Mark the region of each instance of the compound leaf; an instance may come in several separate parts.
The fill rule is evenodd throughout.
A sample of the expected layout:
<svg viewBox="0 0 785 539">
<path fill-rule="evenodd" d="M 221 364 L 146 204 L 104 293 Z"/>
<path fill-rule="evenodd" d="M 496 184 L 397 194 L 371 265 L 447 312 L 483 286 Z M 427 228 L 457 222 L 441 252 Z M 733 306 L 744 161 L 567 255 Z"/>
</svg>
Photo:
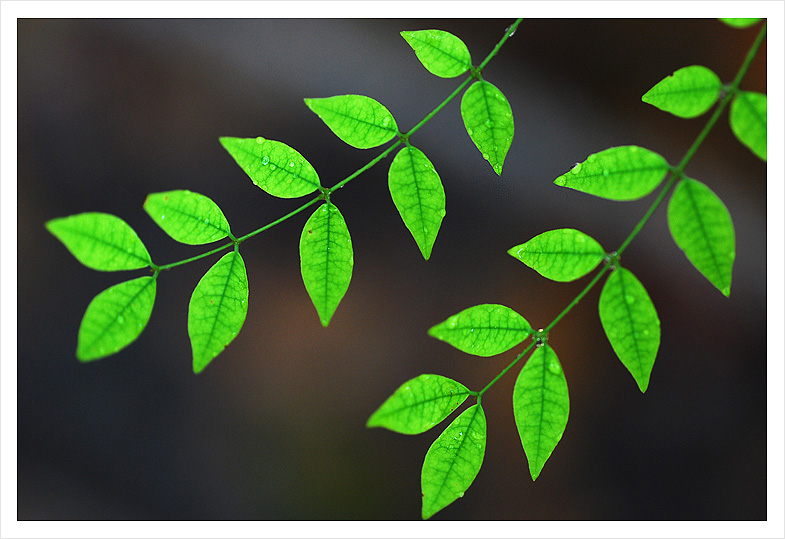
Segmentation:
<svg viewBox="0 0 785 539">
<path fill-rule="evenodd" d="M 131 270 L 149 266 L 152 262 L 148 251 L 136 233 L 125 221 L 114 215 L 96 212 L 87 212 L 66 217 L 52 219 L 46 223 L 46 228 L 59 239 L 78 261 L 90 268 L 103 271 Z"/>
<path fill-rule="evenodd" d="M 418 434 L 428 430 L 447 417 L 473 393 L 460 383 L 442 376 L 425 374 L 410 380 L 399 387 L 371 416 L 367 422 L 366 427 L 383 427 L 402 434 Z"/>
<path fill-rule="evenodd" d="M 171 237 L 177 241 L 192 245 L 207 244 L 224 238 L 231 234 L 229 224 L 221 210 L 214 201 L 203 195 L 186 190 L 176 190 L 149 194 L 144 203 L 144 209 L 157 224 Z"/>
<path fill-rule="evenodd" d="M 189 303 L 188 318 L 188 330 L 193 352 L 193 373 L 199 373 L 236 337 L 243 325 L 247 312 L 249 291 L 245 264 L 239 252 L 233 251 L 226 254 L 213 265 L 201 279 L 195 288 Z"/>
<path fill-rule="evenodd" d="M 141 333 L 146 326 L 152 312 L 156 291 L 156 277 L 145 276 L 115 285 L 98 294 L 89 304 L 82 320 L 78 333 L 77 358 L 84 362 L 99 359 L 114 354 L 132 343 Z"/>
<path fill-rule="evenodd" d="M 509 249 L 508 253 L 545 277 L 556 281 L 565 282 L 574 280 L 584 276 L 595 268 L 604 258 L 605 252 L 598 242 L 586 234 L 574 229 L 558 229 L 543 233 L 522 244 Z"/>
<path fill-rule="evenodd" d="M 445 212 L 445 193 L 439 176 L 432 164 L 422 151 L 412 146 L 405 146 L 396 156 L 391 164 L 388 177 L 389 189 L 394 203 L 407 227 L 413 236 L 425 259 L 429 258 Z"/>
<path fill-rule="evenodd" d="M 553 183 L 610 200 L 623 201 L 639 199 L 651 193 L 662 181 L 668 173 L 669 166 L 666 160 L 657 153 L 638 146 L 621 146 L 612 148 L 590 155 L 583 163 L 576 163 L 569 172 L 558 177 Z"/>
<path fill-rule="evenodd" d="M 513 391 L 513 410 L 518 432 L 528 461 L 532 479 L 536 480 L 544 465 L 563 435 L 569 417 L 569 398 L 567 382 L 557 356 L 551 347 L 546 344 L 534 351 L 518 376 Z"/>
<path fill-rule="evenodd" d="M 501 176 L 503 163 L 511 144 L 514 133 L 514 125 L 512 112 L 508 101 L 501 91 L 493 85 L 485 81 L 477 81 L 464 93 L 461 103 L 461 113 L 467 133 L 480 151 L 484 159 L 488 160 L 496 173 Z"/>
<path fill-rule="evenodd" d="M 529 323 L 518 313 L 506 306 L 495 304 L 483 304 L 468 308 L 429 329 L 429 335 L 445 342 L 469 354 L 485 357 L 496 355 L 504 352 L 520 343 L 532 333 L 532 329 Z"/>
<path fill-rule="evenodd" d="M 660 322 L 653 304 L 646 290 L 632 272 L 621 267 L 612 272 L 603 287 L 599 301 L 599 313 L 601 322 L 607 337 L 617 356 L 633 376 L 641 391 L 645 392 L 649 383 L 650 376 L 660 343 Z"/>
<path fill-rule="evenodd" d="M 733 99 L 730 106 L 729 119 L 731 128 L 736 137 L 757 156 L 764 161 L 767 161 L 767 96 L 761 93 L 740 91 Z"/>
<path fill-rule="evenodd" d="M 271 195 L 282 198 L 296 198 L 311 193 L 321 187 L 318 175 L 310 163 L 298 152 L 282 142 L 265 139 L 261 137 L 251 138 L 220 137 L 220 143 L 259 188 Z"/>
<path fill-rule="evenodd" d="M 463 495 L 465 491 L 472 483 L 480 469 L 484 457 L 486 444 L 486 418 L 481 406 L 477 404 L 468 408 L 455 419 L 432 444 L 427 453 L 423 464 L 421 480 L 422 494 L 422 518 L 427 519 Z"/>
<path fill-rule="evenodd" d="M 412 48 L 422 64 L 429 72 L 440 77 L 447 78 L 455 77 L 467 71 L 471 66 L 471 58 L 469 50 L 461 39 L 446 31 L 430 29 L 432 30 L 404 31 L 400 34 Z"/>
<path fill-rule="evenodd" d="M 737 28 L 746 28 L 751 26 L 757 23 L 762 19 L 759 18 L 720 18 L 718 19 L 730 27 Z"/>
<path fill-rule="evenodd" d="M 342 140 L 353 147 L 364 149 L 378 146 L 390 140 L 398 134 L 396 121 L 388 109 L 383 105 L 370 97 L 359 95 L 340 95 L 327 98 L 306 98 L 305 102 L 308 107 L 321 118 L 328 127 Z"/>
<path fill-rule="evenodd" d="M 322 325 L 326 327 L 347 290 L 351 279 L 353 267 L 353 251 L 350 234 L 344 219 L 337 207 L 328 201 L 319 207 L 307 220 L 302 233 L 299 247 L 303 282 L 319 315 Z"/>
<path fill-rule="evenodd" d="M 718 98 L 722 87 L 721 79 L 709 68 L 699 65 L 692 65 L 678 70 L 658 83 L 642 96 L 642 101 L 681 118 L 694 118 L 708 111 Z"/>
<path fill-rule="evenodd" d="M 688 178 L 680 182 L 675 189 L 669 202 L 667 214 L 669 228 L 675 242 L 683 251 L 692 264 L 727 297 L 730 293 L 732 271 L 735 258 L 735 235 L 731 217 L 725 205 L 704 183 Z"/>
</svg>

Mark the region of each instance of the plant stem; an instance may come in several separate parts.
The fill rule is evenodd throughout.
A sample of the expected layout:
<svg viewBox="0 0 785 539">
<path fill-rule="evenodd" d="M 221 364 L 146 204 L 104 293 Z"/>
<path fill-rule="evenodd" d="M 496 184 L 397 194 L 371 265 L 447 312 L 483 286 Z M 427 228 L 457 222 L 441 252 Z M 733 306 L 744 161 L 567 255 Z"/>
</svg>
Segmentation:
<svg viewBox="0 0 785 539">
<path fill-rule="evenodd" d="M 762 28 L 726 94 L 717 107 L 708 122 L 687 151 L 678 166 L 672 169 L 668 180 L 642 218 L 614 254 L 617 258 L 627 247 L 644 227 L 655 212 L 659 208 L 678 180 L 684 178 L 684 170 L 698 149 L 715 125 L 724 110 L 739 90 L 739 85 L 749 68 L 765 38 L 766 32 L 766 23 Z M 546 334 L 560 322 L 601 279 L 608 271 L 612 269 L 610 264 L 605 264 L 602 268 L 589 283 L 551 323 L 546 326 L 542 333 Z M 525 349 L 486 386 L 478 394 L 478 403 L 481 396 L 526 355 L 536 345 L 533 340 Z"/>
<path fill-rule="evenodd" d="M 402 134 L 397 141 L 386 149 L 365 165 L 329 189 L 322 190 L 318 196 L 287 214 L 247 234 L 236 239 L 232 238 L 231 242 L 201 254 L 182 260 L 168 264 L 160 265 L 151 264 L 150 267 L 156 274 L 162 270 L 166 270 L 204 258 L 233 246 L 237 246 L 244 241 L 285 221 L 325 198 L 377 164 L 405 141 L 430 120 L 449 103 L 476 77 L 474 75 L 464 81 L 444 100 L 432 111 L 406 133 Z M 523 19 L 517 19 L 511 26 L 506 29 L 504 35 L 494 48 L 478 67 L 478 72 L 496 55 L 507 40 L 512 34 Z"/>
</svg>

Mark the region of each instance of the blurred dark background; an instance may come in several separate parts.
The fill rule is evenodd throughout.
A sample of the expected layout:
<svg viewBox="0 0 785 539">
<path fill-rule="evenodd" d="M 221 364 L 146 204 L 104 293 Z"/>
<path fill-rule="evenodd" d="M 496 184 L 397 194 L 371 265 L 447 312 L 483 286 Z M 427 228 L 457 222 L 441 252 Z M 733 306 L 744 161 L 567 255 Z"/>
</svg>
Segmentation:
<svg viewBox="0 0 785 539">
<path fill-rule="evenodd" d="M 441 429 L 410 437 L 363 426 L 367 418 L 402 382 L 423 373 L 443 374 L 479 390 L 514 357 L 514 351 L 495 358 L 473 358 L 427 336 L 426 329 L 465 308 L 482 302 L 507 304 L 540 328 L 553 319 L 586 284 L 549 282 L 505 253 L 507 249 L 551 228 L 577 227 L 611 250 L 622 242 L 652 200 L 617 203 L 554 187 L 552 180 L 591 153 L 624 143 L 645 146 L 677 164 L 708 118 L 681 120 L 639 101 L 645 91 L 679 67 L 702 63 L 730 82 L 758 30 L 734 30 L 714 20 L 526 20 L 483 74 L 510 99 L 516 135 L 499 179 L 466 136 L 456 100 L 411 139 L 432 160 L 445 185 L 448 210 L 430 260 L 425 262 L 386 191 L 388 159 L 333 196 L 351 231 L 355 253 L 353 280 L 328 329 L 322 327 L 299 277 L 298 241 L 305 213 L 244 244 L 250 287 L 250 309 L 240 336 L 200 376 L 193 375 L 186 325 L 189 294 L 213 258 L 161 274 L 153 316 L 139 340 L 112 358 L 81 365 L 74 356 L 79 322 L 91 298 L 109 286 L 145 272 L 102 273 L 83 268 L 43 226 L 49 218 L 96 210 L 116 214 L 135 228 L 158 264 L 202 252 L 169 239 L 146 215 L 141 206 L 148 192 L 190 188 L 218 202 L 238 236 L 283 215 L 302 202 L 274 199 L 255 187 L 218 143 L 218 136 L 264 137 L 286 142 L 312 163 L 326 186 L 335 184 L 374 157 L 379 150 L 356 150 L 339 141 L 303 103 L 303 98 L 352 93 L 369 95 L 390 108 L 402 130 L 409 129 L 453 90 L 461 79 L 438 79 L 423 69 L 399 31 L 434 28 L 450 31 L 466 41 L 476 65 L 491 50 L 512 20 L 38 20 L 18 21 L 18 519 L 134 519 L 419 520 L 420 471 L 425 452 Z M 535 484 L 531 480 L 510 407 L 516 368 L 484 397 L 489 433 L 485 463 L 468 493 L 433 519 L 628 520 L 766 519 L 766 166 L 733 138 L 724 117 L 687 168 L 688 175 L 705 182 L 726 202 L 734 221 L 738 246 L 731 297 L 727 300 L 691 266 L 669 236 L 663 207 L 625 253 L 623 263 L 641 279 L 660 313 L 663 340 L 645 396 L 612 352 L 598 321 L 596 288 L 552 331 L 550 341 L 562 361 L 570 387 L 571 415 L 563 438 Z M 766 92 L 766 45 L 743 82 L 744 89 Z"/>
</svg>

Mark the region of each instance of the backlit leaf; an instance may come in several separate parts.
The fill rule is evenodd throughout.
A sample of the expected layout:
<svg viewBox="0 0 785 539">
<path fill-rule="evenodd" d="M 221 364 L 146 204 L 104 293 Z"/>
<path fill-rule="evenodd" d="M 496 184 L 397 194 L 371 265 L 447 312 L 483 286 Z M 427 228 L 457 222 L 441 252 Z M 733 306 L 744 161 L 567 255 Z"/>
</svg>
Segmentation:
<svg viewBox="0 0 785 539">
<path fill-rule="evenodd" d="M 645 392 L 649 383 L 650 376 L 660 343 L 660 322 L 655 308 L 646 290 L 633 273 L 619 266 L 608 278 L 602 289 L 599 301 L 599 313 L 601 322 L 607 337 L 617 356 L 633 376 L 641 391 Z"/>
<path fill-rule="evenodd" d="M 482 304 L 466 309 L 431 328 L 428 333 L 433 337 L 448 343 L 464 352 L 478 356 L 487 357 L 502 353 L 519 344 L 532 333 L 532 329 L 528 322 L 520 315 L 508 307 L 495 304 Z"/>
<path fill-rule="evenodd" d="M 322 324 L 326 327 L 347 290 L 351 279 L 353 267 L 353 251 L 350 234 L 343 217 L 337 207 L 328 202 L 319 207 L 306 222 L 302 233 L 299 247 L 301 262 L 301 271 L 305 287 L 319 315 Z"/>
<path fill-rule="evenodd" d="M 570 171 L 558 177 L 554 184 L 611 200 L 622 201 L 639 199 L 649 194 L 662 182 L 669 170 L 668 162 L 657 153 L 638 146 L 621 146 L 612 148 L 590 155 L 583 163 L 576 163 Z"/>
<path fill-rule="evenodd" d="M 681 118 L 694 118 L 708 111 L 718 99 L 722 85 L 720 78 L 709 68 L 699 65 L 694 65 L 679 69 L 669 76 L 659 82 L 642 96 L 642 101 Z"/>
<path fill-rule="evenodd" d="M 199 373 L 235 338 L 242 327 L 247 313 L 249 291 L 245 264 L 239 252 L 233 251 L 228 253 L 215 263 L 201 279 L 195 288 L 189 304 L 188 317 L 188 330 L 193 352 L 193 373 Z"/>
<path fill-rule="evenodd" d="M 577 279 L 592 271 L 603 260 L 605 253 L 601 245 L 589 236 L 575 229 L 558 229 L 542 233 L 523 244 L 510 249 L 508 253 L 545 277 L 557 281 L 565 282 Z"/>
<path fill-rule="evenodd" d="M 759 18 L 720 18 L 718 19 L 730 27 L 739 28 L 746 28 L 751 26 L 757 23 L 762 19 Z"/>
<path fill-rule="evenodd" d="M 763 161 L 767 161 L 767 96 L 761 93 L 740 91 L 734 98 L 730 107 L 729 118 L 731 129 L 738 139 Z"/>
<path fill-rule="evenodd" d="M 176 190 L 165 192 L 149 194 L 144 203 L 144 209 L 157 224 L 171 237 L 177 241 L 192 245 L 204 244 L 220 240 L 230 235 L 230 227 L 223 213 L 214 201 L 203 195 L 186 190 Z"/>
<path fill-rule="evenodd" d="M 77 357 L 82 362 L 99 359 L 118 352 L 134 341 L 141 333 L 146 326 L 152 312 L 156 291 L 156 277 L 145 276 L 115 285 L 98 294 L 89 304 L 81 323 L 78 334 Z"/>
<path fill-rule="evenodd" d="M 454 35 L 442 30 L 421 30 L 417 31 L 401 31 L 402 36 L 412 48 L 420 61 L 428 71 L 440 77 L 448 78 L 455 77 L 467 71 L 471 66 L 471 58 L 470 53 L 463 41 Z"/>
<path fill-rule="evenodd" d="M 298 152 L 284 143 L 259 137 L 251 138 L 221 137 L 220 141 L 222 145 L 257 186 L 269 194 L 281 198 L 296 198 L 313 192 L 320 187 L 320 181 L 317 173 L 308 161 Z"/>
<path fill-rule="evenodd" d="M 392 139 L 398 134 L 396 122 L 389 110 L 383 105 L 370 97 L 359 95 L 340 95 L 326 98 L 306 98 L 305 102 L 308 107 L 321 118 L 328 127 L 342 140 L 353 147 L 364 149 L 378 146 Z"/>
<path fill-rule="evenodd" d="M 677 185 L 670 200 L 667 213 L 669 228 L 676 244 L 682 249 L 689 260 L 700 272 L 726 296 L 730 294 L 732 271 L 735 258 L 735 233 L 730 214 L 720 199 L 704 183 L 691 179 L 685 179 Z"/>
<path fill-rule="evenodd" d="M 464 93 L 461 103 L 461 114 L 468 134 L 482 154 L 483 158 L 488 160 L 496 173 L 501 176 L 504 161 L 511 144 L 514 133 L 514 123 L 511 108 L 508 101 L 501 91 L 493 85 L 485 81 L 477 81 Z"/>
<path fill-rule="evenodd" d="M 61 241 L 77 260 L 89 268 L 104 271 L 131 270 L 147 267 L 151 264 L 150 255 L 136 233 L 125 221 L 114 215 L 96 212 L 88 212 L 66 217 L 53 219 L 46 223 L 46 228 Z"/>
<path fill-rule="evenodd" d="M 371 416 L 367 422 L 367 427 L 383 427 L 402 434 L 418 434 L 426 431 L 449 416 L 472 392 L 458 382 L 442 376 L 425 374 L 410 380 L 399 387 Z"/>
<path fill-rule="evenodd" d="M 486 444 L 486 421 L 484 412 L 480 405 L 473 405 L 457 417 L 432 444 L 427 453 L 423 465 L 421 478 L 422 498 L 422 518 L 427 519 L 463 495 L 472 483 L 480 469 L 484 457 Z"/>
<path fill-rule="evenodd" d="M 439 176 L 432 164 L 421 150 L 411 146 L 405 146 L 396 156 L 391 164 L 388 177 L 389 189 L 394 203 L 407 227 L 413 236 L 425 259 L 429 258 L 445 212 L 445 193 Z"/>
<path fill-rule="evenodd" d="M 569 417 L 569 399 L 567 382 L 557 356 L 551 347 L 546 344 L 534 351 L 520 372 L 513 389 L 513 411 L 518 431 L 528 462 L 532 479 L 536 480 L 544 465 L 563 435 Z"/>
</svg>

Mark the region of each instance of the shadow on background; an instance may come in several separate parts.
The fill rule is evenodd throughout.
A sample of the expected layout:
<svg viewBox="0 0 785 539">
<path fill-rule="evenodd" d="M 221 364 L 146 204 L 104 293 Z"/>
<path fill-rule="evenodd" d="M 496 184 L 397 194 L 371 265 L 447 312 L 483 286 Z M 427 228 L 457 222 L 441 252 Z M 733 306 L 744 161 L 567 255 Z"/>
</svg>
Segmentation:
<svg viewBox="0 0 785 539">
<path fill-rule="evenodd" d="M 446 189 L 447 213 L 429 262 L 424 261 L 388 196 L 387 160 L 332 196 L 352 232 L 356 260 L 351 286 L 328 329 L 322 328 L 299 275 L 298 243 L 305 213 L 244 244 L 250 287 L 250 309 L 242 333 L 201 375 L 193 376 L 186 323 L 190 293 L 213 258 L 161 274 L 151 322 L 138 341 L 114 357 L 79 365 L 74 354 L 79 322 L 91 298 L 106 287 L 141 273 L 99 273 L 82 267 L 43 226 L 49 218 L 100 210 L 121 216 L 139 233 L 157 264 L 167 263 L 202 252 L 170 240 L 141 210 L 147 193 L 187 188 L 215 199 L 239 236 L 279 217 L 302 203 L 271 198 L 253 185 L 218 143 L 218 136 L 264 137 L 286 142 L 308 159 L 329 187 L 375 157 L 377 150 L 356 150 L 340 142 L 303 103 L 303 98 L 352 93 L 372 96 L 390 109 L 403 131 L 416 124 L 461 81 L 435 78 L 422 68 L 399 31 L 439 27 L 463 38 L 477 64 L 500 38 L 511 20 L 20 20 L 18 26 L 18 293 L 18 519 L 411 519 L 419 519 L 421 461 L 439 429 L 413 437 L 363 427 L 368 415 L 403 382 L 422 373 L 443 374 L 479 390 L 515 356 L 477 359 L 426 336 L 426 329 L 468 306 L 486 302 L 507 304 L 540 328 L 553 319 L 586 284 L 548 282 L 506 254 L 506 250 L 550 228 L 579 227 L 610 250 L 620 244 L 652 201 L 616 203 L 557 188 L 551 181 L 591 153 L 626 143 L 647 147 L 678 163 L 707 119 L 680 120 L 642 103 L 639 96 L 665 76 L 685 65 L 704 64 L 730 82 L 758 30 L 733 30 L 714 20 L 526 20 L 483 74 L 509 98 L 516 121 L 515 137 L 500 179 L 481 157 L 463 129 L 456 100 L 412 138 L 438 169 Z M 686 171 L 710 186 L 728 206 L 736 228 L 738 249 L 731 298 L 726 299 L 692 268 L 670 237 L 662 209 L 625 253 L 623 263 L 642 280 L 658 309 L 663 339 L 648 391 L 644 396 L 612 352 L 598 321 L 595 290 L 554 329 L 549 340 L 561 359 L 570 386 L 571 416 L 564 436 L 536 483 L 532 483 L 511 413 L 511 392 L 517 368 L 484 397 L 489 433 L 485 463 L 467 494 L 434 519 L 727 520 L 766 519 L 766 166 L 736 142 L 723 118 Z M 766 92 L 765 46 L 742 87 Z"/>
</svg>

